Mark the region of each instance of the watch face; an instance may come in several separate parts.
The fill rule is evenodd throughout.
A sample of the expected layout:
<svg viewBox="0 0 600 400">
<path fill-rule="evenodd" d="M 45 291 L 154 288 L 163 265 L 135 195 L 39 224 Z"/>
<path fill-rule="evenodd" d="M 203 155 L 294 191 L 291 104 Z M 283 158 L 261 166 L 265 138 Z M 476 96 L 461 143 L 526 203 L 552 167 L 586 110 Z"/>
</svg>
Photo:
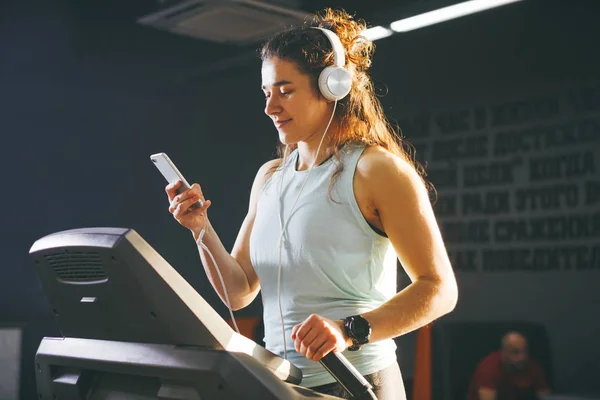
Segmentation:
<svg viewBox="0 0 600 400">
<path fill-rule="evenodd" d="M 354 335 L 358 338 L 363 339 L 367 339 L 370 335 L 371 331 L 369 323 L 365 319 L 361 317 L 354 317 L 351 325 L 351 329 Z"/>
</svg>

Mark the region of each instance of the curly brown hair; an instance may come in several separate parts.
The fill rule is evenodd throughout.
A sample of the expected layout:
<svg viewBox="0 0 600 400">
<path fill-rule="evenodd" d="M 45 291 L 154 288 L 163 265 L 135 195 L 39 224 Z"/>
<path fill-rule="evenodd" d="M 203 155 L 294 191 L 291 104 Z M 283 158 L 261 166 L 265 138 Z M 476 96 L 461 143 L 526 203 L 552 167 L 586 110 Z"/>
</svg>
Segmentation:
<svg viewBox="0 0 600 400">
<path fill-rule="evenodd" d="M 322 12 L 313 14 L 303 25 L 290 28 L 278 33 L 266 41 L 260 49 L 260 57 L 262 61 L 277 58 L 295 63 L 301 72 L 309 76 L 312 85 L 318 92 L 318 76 L 324 68 L 333 64 L 334 56 L 331 44 L 325 35 L 314 27 L 324 28 L 332 31 L 338 36 L 345 50 L 346 69 L 352 74 L 352 87 L 348 96 L 338 101 L 335 117 L 339 124 L 340 129 L 331 132 L 329 139 L 334 151 L 334 156 L 340 161 L 339 149 L 347 142 L 361 142 L 368 146 L 380 146 L 410 163 L 419 174 L 428 189 L 433 189 L 432 185 L 424 179 L 425 173 L 421 164 L 416 161 L 414 147 L 403 138 L 399 129 L 395 129 L 386 118 L 380 102 L 376 95 L 372 81 L 368 73 L 375 47 L 372 42 L 360 34 L 367 26 L 363 20 L 354 18 L 345 11 L 328 8 Z M 298 145 L 287 146 L 280 143 L 277 150 L 279 157 L 284 157 L 286 148 L 292 152 Z M 344 166 L 338 162 L 338 168 L 334 173 L 330 182 L 330 192 L 333 183 Z"/>
</svg>

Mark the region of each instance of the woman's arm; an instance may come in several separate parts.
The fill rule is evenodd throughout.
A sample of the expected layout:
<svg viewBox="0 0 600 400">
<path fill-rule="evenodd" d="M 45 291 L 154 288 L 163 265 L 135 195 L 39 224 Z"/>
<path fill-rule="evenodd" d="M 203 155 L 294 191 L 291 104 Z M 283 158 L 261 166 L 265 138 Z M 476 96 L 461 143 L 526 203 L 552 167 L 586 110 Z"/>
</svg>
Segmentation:
<svg viewBox="0 0 600 400">
<path fill-rule="evenodd" d="M 260 193 L 270 173 L 271 169 L 279 164 L 280 160 L 271 160 L 263 165 L 259 170 L 252 185 L 248 212 L 241 227 L 230 255 L 226 250 L 212 226 L 209 222 L 202 242 L 208 247 L 216 261 L 226 286 L 231 305 L 233 310 L 239 310 L 250 304 L 256 297 L 260 289 L 260 283 L 250 259 L 249 241 L 256 213 L 256 207 Z M 213 263 L 206 251 L 201 249 L 200 254 L 203 266 L 211 284 L 223 302 L 226 303 L 221 283 Z M 196 233 L 193 238 L 198 238 Z"/>
<path fill-rule="evenodd" d="M 380 220 L 382 226 L 392 244 L 401 263 L 411 280 L 411 284 L 377 309 L 362 315 L 371 324 L 372 332 L 370 341 L 374 342 L 399 336 L 419 328 L 453 310 L 457 301 L 458 293 L 456 281 L 426 189 L 418 174 L 408 162 L 380 148 L 369 148 L 358 163 L 355 179 L 367 190 L 372 205 Z"/>
</svg>

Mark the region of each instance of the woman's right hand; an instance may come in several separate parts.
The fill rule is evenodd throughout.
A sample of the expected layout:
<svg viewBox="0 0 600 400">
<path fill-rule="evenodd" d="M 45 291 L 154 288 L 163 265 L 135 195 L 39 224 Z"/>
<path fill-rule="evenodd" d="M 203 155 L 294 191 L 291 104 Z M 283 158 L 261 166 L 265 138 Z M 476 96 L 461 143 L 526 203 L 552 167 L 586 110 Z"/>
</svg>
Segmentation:
<svg viewBox="0 0 600 400">
<path fill-rule="evenodd" d="M 181 225 L 191 230 L 197 238 L 201 231 L 205 226 L 206 220 L 205 215 L 208 208 L 211 204 L 210 200 L 205 200 L 200 187 L 198 184 L 193 184 L 191 188 L 177 195 L 177 189 L 182 185 L 181 181 L 177 181 L 166 186 L 165 190 L 168 196 L 170 204 L 169 211 Z M 203 206 L 196 208 L 191 207 L 199 200 L 203 200 Z"/>
</svg>

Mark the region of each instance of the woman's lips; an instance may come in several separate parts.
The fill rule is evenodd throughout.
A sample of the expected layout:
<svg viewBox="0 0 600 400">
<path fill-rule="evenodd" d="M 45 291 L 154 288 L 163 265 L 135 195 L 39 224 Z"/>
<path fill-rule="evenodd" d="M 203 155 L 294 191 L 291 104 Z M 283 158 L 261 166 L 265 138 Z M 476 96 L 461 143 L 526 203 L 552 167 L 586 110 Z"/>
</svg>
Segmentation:
<svg viewBox="0 0 600 400">
<path fill-rule="evenodd" d="M 289 120 L 280 121 L 275 123 L 276 127 L 279 128 L 280 128 L 285 125 L 293 119 L 287 119 Z"/>
</svg>

